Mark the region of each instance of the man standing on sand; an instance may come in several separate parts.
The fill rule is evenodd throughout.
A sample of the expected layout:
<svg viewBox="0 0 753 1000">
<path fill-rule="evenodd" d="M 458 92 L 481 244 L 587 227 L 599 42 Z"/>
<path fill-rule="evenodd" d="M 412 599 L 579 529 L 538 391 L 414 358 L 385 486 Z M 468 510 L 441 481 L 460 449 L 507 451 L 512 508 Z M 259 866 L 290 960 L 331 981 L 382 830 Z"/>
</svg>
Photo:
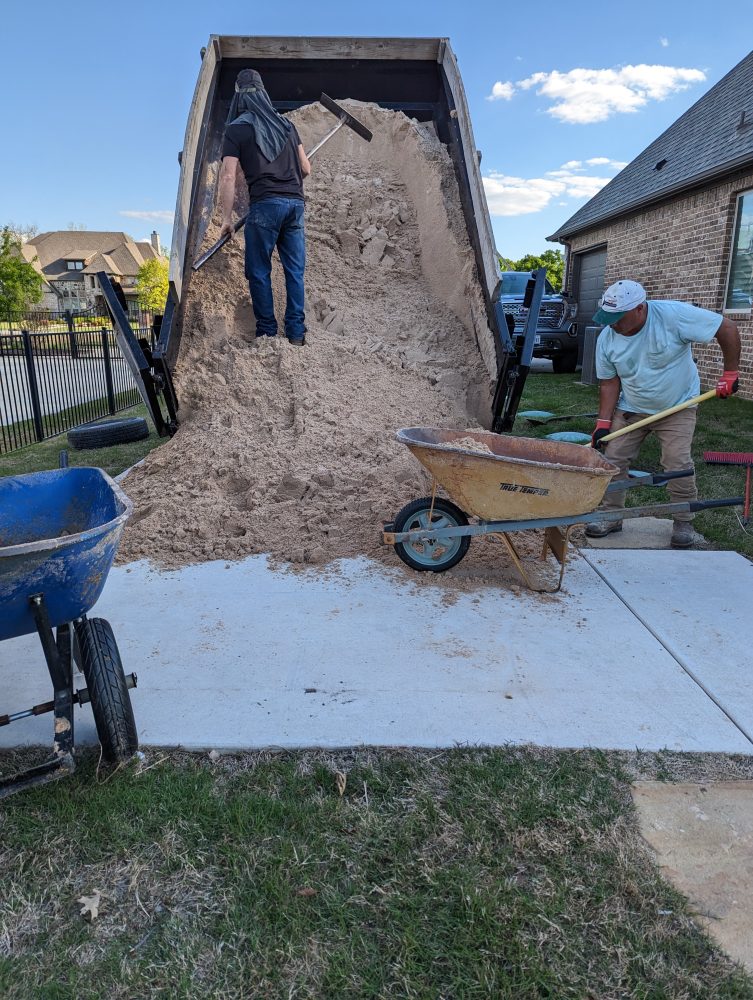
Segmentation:
<svg viewBox="0 0 753 1000">
<path fill-rule="evenodd" d="M 277 333 L 271 278 L 272 254 L 276 245 L 285 276 L 287 299 L 285 314 L 285 333 L 292 346 L 305 345 L 304 285 L 305 247 L 303 179 L 311 174 L 311 167 L 295 127 L 275 110 L 257 72 L 246 69 L 238 73 L 224 137 L 220 183 L 220 202 L 223 221 L 220 236 L 233 235 L 232 218 L 237 171 L 242 170 L 249 192 L 249 210 L 245 227 L 245 274 L 248 281 L 256 323 L 256 337 L 275 337 Z"/>
<path fill-rule="evenodd" d="M 591 443 L 598 449 L 601 437 L 699 395 L 700 379 L 690 345 L 718 340 L 725 367 L 716 387 L 717 397 L 725 398 L 737 391 L 740 354 L 740 338 L 737 325 L 713 312 L 677 301 L 648 301 L 644 288 L 637 282 L 625 279 L 610 286 L 605 292 L 593 321 L 604 325 L 596 344 L 596 372 L 600 382 L 599 415 Z M 645 438 L 653 431 L 661 443 L 661 465 L 666 472 L 693 468 L 691 449 L 696 419 L 696 406 L 687 408 L 605 444 L 604 457 L 618 466 L 624 479 Z M 693 545 L 692 513 L 675 514 L 671 542 L 672 548 L 689 548 Z M 697 499 L 695 475 L 670 481 L 667 486 L 672 503 Z M 586 535 L 598 538 L 622 529 L 622 520 L 587 525 Z M 625 506 L 625 491 L 610 493 L 601 509 L 620 510 Z"/>
</svg>

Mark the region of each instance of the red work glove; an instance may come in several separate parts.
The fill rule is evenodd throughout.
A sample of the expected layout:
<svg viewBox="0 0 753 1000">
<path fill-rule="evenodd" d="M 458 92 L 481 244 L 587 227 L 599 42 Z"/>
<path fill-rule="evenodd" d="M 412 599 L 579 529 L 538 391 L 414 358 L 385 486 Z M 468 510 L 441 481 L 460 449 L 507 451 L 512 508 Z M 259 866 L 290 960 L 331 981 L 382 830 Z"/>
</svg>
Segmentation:
<svg viewBox="0 0 753 1000">
<path fill-rule="evenodd" d="M 612 421 L 605 419 L 598 419 L 591 438 L 591 444 L 593 448 L 600 451 L 602 450 L 601 439 L 608 434 L 612 425 Z"/>
<path fill-rule="evenodd" d="M 724 371 L 717 383 L 716 388 L 716 394 L 718 398 L 726 398 L 738 391 L 739 381 L 738 379 L 739 371 Z"/>
</svg>

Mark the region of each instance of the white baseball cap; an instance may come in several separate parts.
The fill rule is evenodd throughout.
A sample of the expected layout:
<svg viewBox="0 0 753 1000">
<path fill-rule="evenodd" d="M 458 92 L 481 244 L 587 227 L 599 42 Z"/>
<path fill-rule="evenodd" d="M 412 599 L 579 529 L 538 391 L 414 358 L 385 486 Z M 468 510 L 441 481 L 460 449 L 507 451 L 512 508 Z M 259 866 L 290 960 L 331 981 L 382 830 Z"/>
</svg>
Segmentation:
<svg viewBox="0 0 753 1000">
<path fill-rule="evenodd" d="M 604 292 L 599 304 L 599 309 L 593 317 L 593 322 L 603 325 L 612 325 L 617 322 L 629 311 L 646 301 L 647 297 L 646 292 L 641 284 L 633 280 L 623 279 L 613 284 Z"/>
</svg>

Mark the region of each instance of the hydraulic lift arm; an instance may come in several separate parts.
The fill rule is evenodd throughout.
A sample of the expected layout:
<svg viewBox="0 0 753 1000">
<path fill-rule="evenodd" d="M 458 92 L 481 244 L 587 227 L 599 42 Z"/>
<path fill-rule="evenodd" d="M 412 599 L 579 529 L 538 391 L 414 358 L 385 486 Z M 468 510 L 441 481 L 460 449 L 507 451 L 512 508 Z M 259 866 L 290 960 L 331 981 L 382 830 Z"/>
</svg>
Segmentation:
<svg viewBox="0 0 753 1000">
<path fill-rule="evenodd" d="M 161 436 L 172 436 L 178 428 L 177 401 L 171 375 L 164 354 L 164 346 L 160 336 L 153 350 L 146 339 L 136 337 L 106 272 L 97 272 L 97 277 L 113 322 L 114 332 L 121 351 L 131 371 L 140 394 L 152 418 L 157 433 Z M 161 325 L 169 329 L 173 307 L 172 301 L 169 295 Z"/>
<path fill-rule="evenodd" d="M 545 288 L 546 272 L 544 268 L 538 268 L 527 284 L 523 305 L 527 310 L 522 340 L 517 347 L 507 324 L 507 316 L 499 299 L 501 284 L 493 304 L 503 345 L 503 360 L 500 367 L 494 396 L 492 430 L 498 434 L 512 430 L 526 379 L 530 370 L 538 324 L 541 303 Z"/>
</svg>

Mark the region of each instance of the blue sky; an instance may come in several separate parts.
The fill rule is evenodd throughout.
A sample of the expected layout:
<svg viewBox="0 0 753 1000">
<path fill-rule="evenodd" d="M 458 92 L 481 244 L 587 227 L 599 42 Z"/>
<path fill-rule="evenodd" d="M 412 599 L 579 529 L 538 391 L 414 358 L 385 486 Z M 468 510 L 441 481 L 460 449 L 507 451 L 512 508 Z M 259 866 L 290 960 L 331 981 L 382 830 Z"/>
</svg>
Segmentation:
<svg viewBox="0 0 753 1000">
<path fill-rule="evenodd" d="M 81 223 L 89 229 L 124 230 L 140 240 L 155 228 L 169 244 L 178 177 L 177 158 L 199 65 L 199 50 L 210 34 L 447 36 L 460 61 L 499 251 L 511 258 L 548 248 L 544 238 L 747 54 L 753 38 L 753 5 L 743 3 L 719 20 L 722 8 L 692 0 L 509 3 L 473 2 L 298 2 L 272 3 L 133 0 L 126 4 L 105 4 L 82 0 L 73 5 L 41 1 L 4 4 L 0 90 L 4 139 L 0 167 L 0 223 L 35 224 L 44 231 Z"/>
</svg>

